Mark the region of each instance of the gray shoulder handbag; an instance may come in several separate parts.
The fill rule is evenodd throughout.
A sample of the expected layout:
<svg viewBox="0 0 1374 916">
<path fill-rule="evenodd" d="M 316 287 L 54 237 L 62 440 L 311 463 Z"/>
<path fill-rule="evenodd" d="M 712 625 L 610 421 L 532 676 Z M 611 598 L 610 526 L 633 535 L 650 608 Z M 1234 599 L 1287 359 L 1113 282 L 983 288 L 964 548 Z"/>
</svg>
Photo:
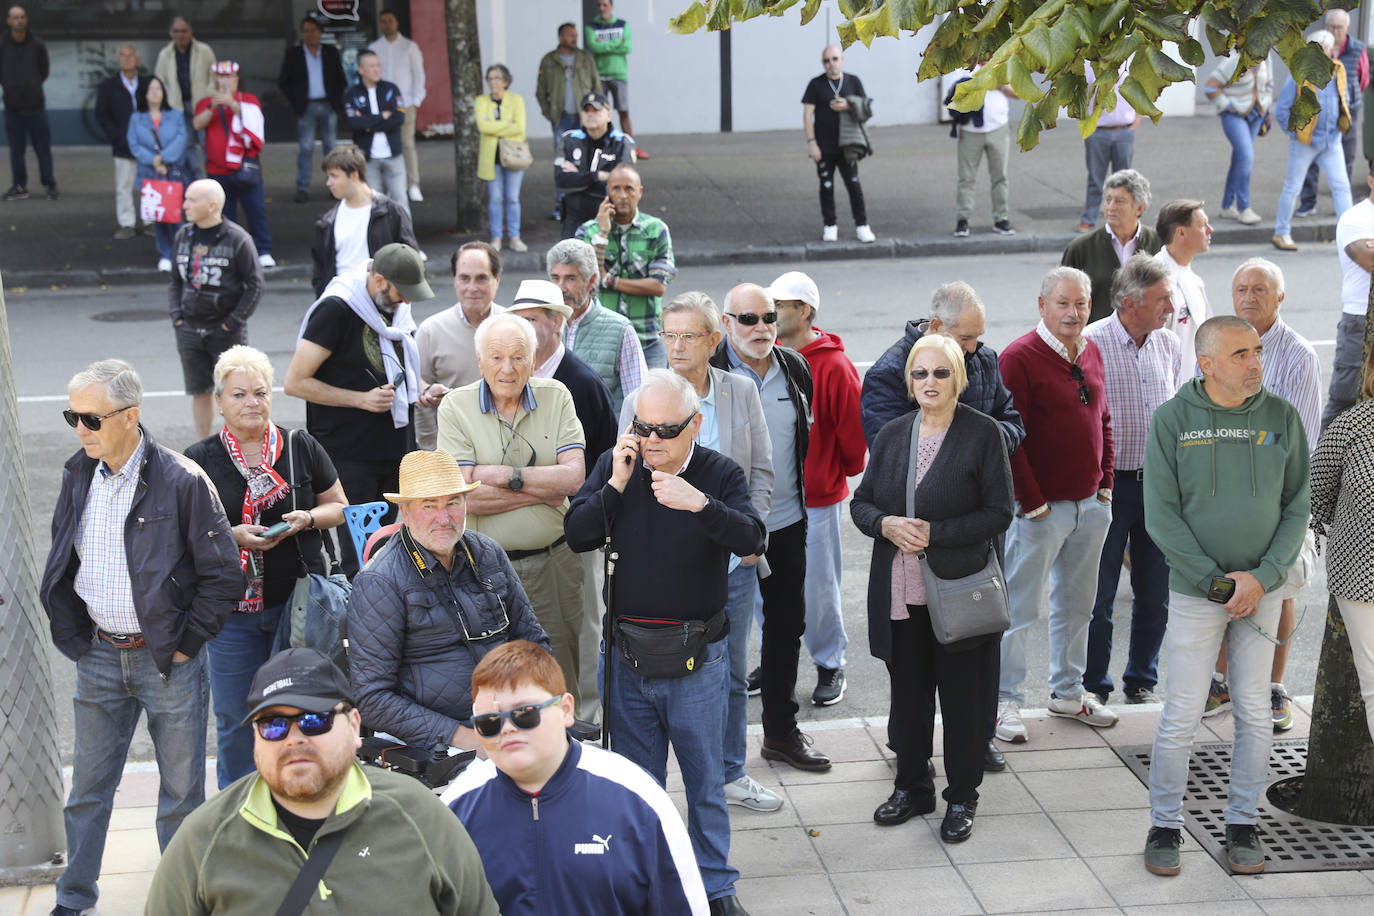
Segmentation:
<svg viewBox="0 0 1374 916">
<path fill-rule="evenodd" d="M 1005 580 L 990 541 L 987 546 L 988 560 L 982 569 L 970 575 L 955 579 L 942 579 L 933 572 L 923 550 L 917 553 L 925 586 L 928 611 L 934 636 L 941 645 L 948 645 L 969 638 L 1000 633 L 1008 629 L 1010 624 L 1008 599 Z M 907 517 L 915 518 L 915 477 L 921 413 L 918 408 L 912 427 L 906 489 Z"/>
</svg>

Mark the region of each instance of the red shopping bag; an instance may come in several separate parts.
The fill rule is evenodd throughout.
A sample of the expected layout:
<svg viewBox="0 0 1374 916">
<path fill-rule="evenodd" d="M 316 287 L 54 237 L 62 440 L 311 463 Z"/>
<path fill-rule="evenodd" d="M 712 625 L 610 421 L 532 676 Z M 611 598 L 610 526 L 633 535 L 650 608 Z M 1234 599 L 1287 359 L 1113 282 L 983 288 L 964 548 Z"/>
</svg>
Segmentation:
<svg viewBox="0 0 1374 916">
<path fill-rule="evenodd" d="M 182 222 L 183 184 L 179 182 L 154 179 L 144 179 L 141 186 L 140 203 L 141 219 L 146 223 L 162 223 L 177 224 Z"/>
</svg>

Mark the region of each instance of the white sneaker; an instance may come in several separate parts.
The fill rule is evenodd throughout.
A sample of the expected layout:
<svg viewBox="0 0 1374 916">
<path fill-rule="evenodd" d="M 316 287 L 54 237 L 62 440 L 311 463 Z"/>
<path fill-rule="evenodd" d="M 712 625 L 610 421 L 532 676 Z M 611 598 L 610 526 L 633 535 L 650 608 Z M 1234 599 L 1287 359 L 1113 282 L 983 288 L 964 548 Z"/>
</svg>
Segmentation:
<svg viewBox="0 0 1374 916">
<path fill-rule="evenodd" d="M 408 190 L 409 199 L 414 202 L 424 202 L 424 197 L 419 186 L 411 186 Z"/>
<path fill-rule="evenodd" d="M 264 254 L 259 256 L 259 263 L 262 268 L 271 268 L 277 266 L 277 263 L 271 254 Z"/>
<path fill-rule="evenodd" d="M 738 779 L 725 784 L 725 795 L 727 804 L 739 805 L 759 812 L 772 812 L 781 808 L 783 801 L 779 795 L 764 787 L 746 773 Z"/>
<path fill-rule="evenodd" d="M 861 225 L 856 228 L 856 236 L 859 241 L 863 243 L 872 243 L 876 241 L 876 236 L 868 225 Z"/>
<path fill-rule="evenodd" d="M 166 258 L 160 258 L 157 263 L 157 270 L 160 272 L 170 272 L 172 265 L 170 260 Z"/>
<path fill-rule="evenodd" d="M 1219 218 L 1224 219 L 1236 220 L 1240 219 L 1240 214 L 1235 207 L 1224 207 L 1219 211 L 1218 216 Z"/>
<path fill-rule="evenodd" d="M 1101 703 L 1093 694 L 1086 692 L 1078 697 L 1070 698 L 1061 698 L 1052 695 L 1047 708 L 1051 715 L 1076 719 L 1094 727 L 1110 727 L 1118 721 L 1117 715 Z"/>
<path fill-rule="evenodd" d="M 1255 211 L 1248 207 L 1238 215 L 1238 221 L 1245 225 L 1255 225 L 1262 222 L 1263 218 Z"/>
<path fill-rule="evenodd" d="M 836 225 L 828 225 L 823 228 L 822 241 L 829 242 L 834 242 L 838 240 L 838 230 Z"/>
<path fill-rule="evenodd" d="M 1000 740 L 1015 743 L 1025 743 L 1028 739 L 1028 732 L 1021 719 L 1019 705 L 1012 701 L 1004 701 L 999 707 L 995 731 L 995 737 Z"/>
</svg>

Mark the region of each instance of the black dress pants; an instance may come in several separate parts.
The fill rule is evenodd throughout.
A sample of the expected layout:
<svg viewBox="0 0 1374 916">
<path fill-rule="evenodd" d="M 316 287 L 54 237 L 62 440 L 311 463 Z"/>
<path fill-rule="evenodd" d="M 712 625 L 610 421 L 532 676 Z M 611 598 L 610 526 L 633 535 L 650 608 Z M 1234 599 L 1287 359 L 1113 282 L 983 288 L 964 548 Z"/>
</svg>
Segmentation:
<svg viewBox="0 0 1374 916">
<path fill-rule="evenodd" d="M 794 696 L 801 641 L 805 625 L 806 524 L 804 519 L 769 534 L 769 547 L 764 555 L 772 573 L 760 581 L 763 609 L 761 649 L 760 653 L 762 716 L 764 736 L 772 738 L 785 738 L 795 729 L 798 709 Z"/>
</svg>

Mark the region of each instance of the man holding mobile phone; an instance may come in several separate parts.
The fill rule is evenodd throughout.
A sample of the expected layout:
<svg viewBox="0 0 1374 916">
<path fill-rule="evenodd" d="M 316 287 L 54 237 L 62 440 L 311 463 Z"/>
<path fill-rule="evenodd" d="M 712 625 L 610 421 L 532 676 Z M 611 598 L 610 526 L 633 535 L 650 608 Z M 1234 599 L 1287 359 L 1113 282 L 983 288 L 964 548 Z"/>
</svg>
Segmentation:
<svg viewBox="0 0 1374 916">
<path fill-rule="evenodd" d="M 1147 442 L 1143 475 L 1146 529 L 1170 565 L 1165 697 L 1154 740 L 1150 777 L 1151 824 L 1144 852 L 1146 870 L 1158 875 L 1177 875 L 1190 749 L 1207 701 L 1213 663 L 1223 636 L 1227 639 L 1235 730 L 1228 803 L 1225 813 L 1228 862 L 1233 873 L 1254 874 L 1264 870 L 1264 854 L 1256 826 L 1273 733 L 1269 685 L 1283 585 L 1301 547 L 1310 509 L 1309 452 L 1301 416 L 1290 403 L 1263 390 L 1260 336 L 1249 322 L 1237 316 L 1216 316 L 1199 326 L 1195 342 L 1201 377 L 1191 380 L 1155 412 Z"/>
</svg>

